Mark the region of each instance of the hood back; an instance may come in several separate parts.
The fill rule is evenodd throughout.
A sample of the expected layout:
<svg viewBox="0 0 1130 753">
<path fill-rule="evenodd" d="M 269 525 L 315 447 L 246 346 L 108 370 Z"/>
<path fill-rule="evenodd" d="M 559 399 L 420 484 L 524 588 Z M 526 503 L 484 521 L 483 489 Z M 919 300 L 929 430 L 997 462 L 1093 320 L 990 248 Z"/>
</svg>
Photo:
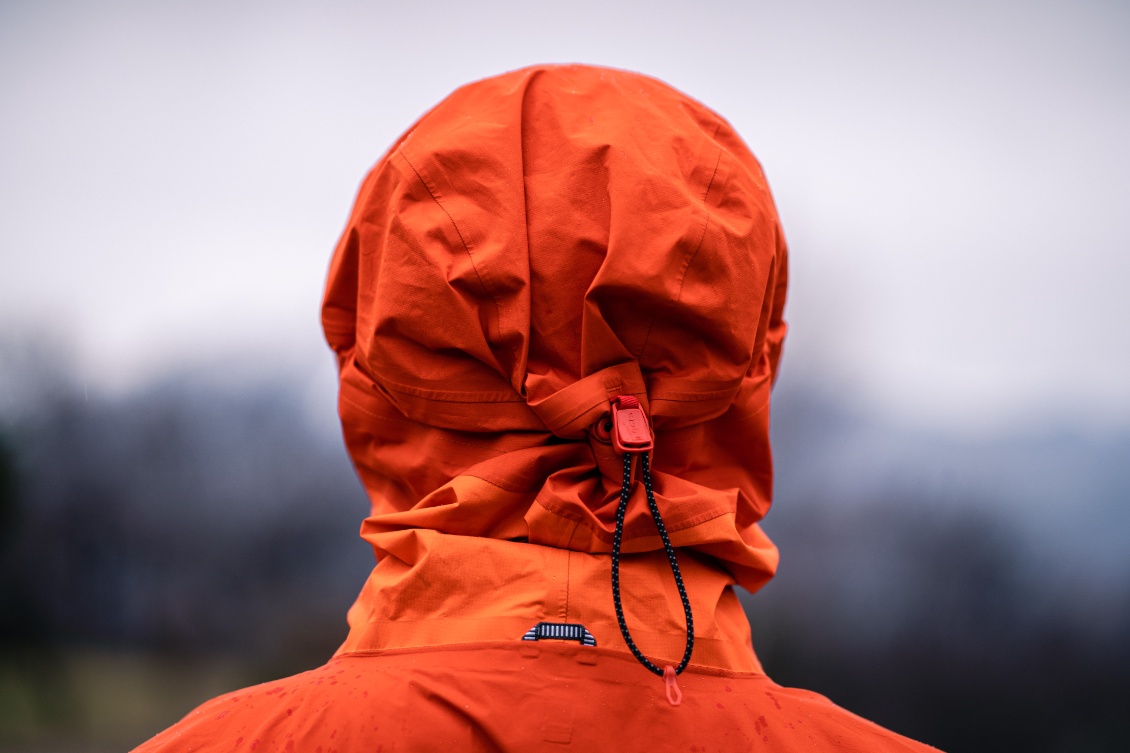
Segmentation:
<svg viewBox="0 0 1130 753">
<path fill-rule="evenodd" d="M 638 397 L 655 431 L 654 488 L 673 543 L 711 558 L 750 590 L 760 586 L 775 570 L 777 552 L 756 524 L 770 505 L 772 472 L 768 433 L 769 394 L 785 333 L 786 248 L 760 165 L 730 126 L 706 107 L 654 79 L 627 72 L 583 66 L 537 66 L 471 84 L 454 92 L 404 134 L 368 175 L 332 261 L 323 308 L 323 328 L 341 367 L 340 411 L 346 443 L 373 506 L 362 532 L 382 557 L 396 531 L 424 528 L 452 534 L 510 539 L 587 552 L 609 552 L 622 465 L 600 428 L 616 395 Z M 625 519 L 625 552 L 662 548 L 640 489 Z"/>
</svg>

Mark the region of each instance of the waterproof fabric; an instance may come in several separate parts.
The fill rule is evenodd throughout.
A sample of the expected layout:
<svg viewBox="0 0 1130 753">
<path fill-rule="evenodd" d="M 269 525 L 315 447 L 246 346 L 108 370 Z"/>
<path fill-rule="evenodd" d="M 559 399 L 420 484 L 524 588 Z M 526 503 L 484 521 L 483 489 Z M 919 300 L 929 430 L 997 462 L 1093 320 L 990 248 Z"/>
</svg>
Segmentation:
<svg viewBox="0 0 1130 753">
<path fill-rule="evenodd" d="M 764 676 L 694 666 L 679 677 L 685 698 L 676 708 L 644 686 L 650 677 L 629 653 L 550 643 L 527 645 L 486 643 L 344 655 L 317 669 L 285 680 L 238 691 L 208 702 L 139 750 L 370 753 L 398 751 L 449 753 L 600 751 L 631 753 L 734 751 L 892 753 L 935 750 L 894 734 L 838 707 L 816 693 L 779 686 Z"/>
<path fill-rule="evenodd" d="M 775 571 L 778 552 L 757 524 L 770 505 L 769 394 L 784 337 L 785 244 L 761 167 L 727 123 L 702 105 L 654 79 L 610 70 L 570 66 L 528 68 L 457 90 L 404 135 L 368 176 L 332 262 L 323 312 L 324 329 L 341 368 L 340 410 L 346 443 L 373 505 L 362 532 L 380 562 L 353 611 L 346 651 L 518 637 L 540 619 L 583 622 L 603 646 L 624 647 L 609 601 L 609 559 L 622 474 L 621 458 L 597 428 L 609 413 L 609 399 L 622 394 L 640 399 L 655 431 L 654 490 L 672 542 L 679 550 L 697 621 L 695 662 L 732 669 L 756 670 L 745 618 L 731 586 L 757 590 Z M 637 484 L 625 520 L 625 608 L 646 652 L 668 661 L 683 653 L 683 616 L 655 524 Z"/>
<path fill-rule="evenodd" d="M 323 308 L 323 327 L 340 366 L 340 410 L 345 442 L 372 505 L 361 531 L 378 561 L 348 616 L 351 631 L 333 661 L 318 670 L 212 701 L 139 750 L 415 750 L 666 749 L 675 741 L 684 750 L 912 750 L 924 747 L 863 721 L 814 694 L 780 688 L 763 675 L 734 586 L 756 591 L 775 573 L 778 552 L 757 524 L 771 505 L 769 398 L 785 333 L 786 246 L 761 167 L 731 127 L 709 109 L 653 78 L 586 66 L 538 66 L 471 84 L 454 92 L 401 137 L 368 175 L 332 260 Z M 678 557 L 694 615 L 695 650 L 679 682 L 683 705 L 669 705 L 663 684 L 628 653 L 611 601 L 610 558 L 623 465 L 605 430 L 611 398 L 637 397 L 654 429 L 654 494 Z M 678 663 L 686 638 L 683 607 L 641 484 L 634 482 L 625 518 L 621 579 L 625 618 L 639 649 L 659 665 Z M 520 638 L 539 621 L 581 623 L 596 638 L 597 648 Z"/>
</svg>

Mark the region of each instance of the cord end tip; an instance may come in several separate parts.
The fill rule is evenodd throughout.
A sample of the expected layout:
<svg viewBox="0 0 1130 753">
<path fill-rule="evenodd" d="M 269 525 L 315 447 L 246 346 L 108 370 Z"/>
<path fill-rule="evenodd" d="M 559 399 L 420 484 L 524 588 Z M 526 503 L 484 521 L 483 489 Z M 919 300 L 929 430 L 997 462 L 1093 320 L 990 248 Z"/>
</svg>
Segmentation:
<svg viewBox="0 0 1130 753">
<path fill-rule="evenodd" d="M 678 706 L 682 703 L 682 693 L 677 682 L 677 675 L 675 669 L 672 665 L 665 665 L 663 676 L 665 681 L 666 695 L 669 705 Z"/>
</svg>

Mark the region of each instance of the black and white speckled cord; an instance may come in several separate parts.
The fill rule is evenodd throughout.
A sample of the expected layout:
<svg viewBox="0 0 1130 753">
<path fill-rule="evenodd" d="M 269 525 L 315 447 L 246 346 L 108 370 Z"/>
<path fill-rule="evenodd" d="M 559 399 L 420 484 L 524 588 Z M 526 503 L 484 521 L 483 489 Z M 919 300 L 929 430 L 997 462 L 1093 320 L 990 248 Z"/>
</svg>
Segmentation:
<svg viewBox="0 0 1130 753">
<path fill-rule="evenodd" d="M 621 497 L 616 516 L 616 524 L 612 552 L 612 585 L 615 610 L 621 631 L 627 645 L 635 657 L 649 670 L 658 676 L 664 676 L 664 670 L 644 656 L 633 640 L 626 623 L 621 600 L 619 570 L 624 521 L 631 490 L 631 472 L 632 454 L 625 453 Z M 687 636 L 686 648 L 681 661 L 674 670 L 676 674 L 682 673 L 688 664 L 692 654 L 694 641 L 693 617 L 689 600 L 672 545 L 655 500 L 647 453 L 640 453 L 641 473 L 651 514 L 656 524 L 676 582 L 685 613 Z"/>
</svg>

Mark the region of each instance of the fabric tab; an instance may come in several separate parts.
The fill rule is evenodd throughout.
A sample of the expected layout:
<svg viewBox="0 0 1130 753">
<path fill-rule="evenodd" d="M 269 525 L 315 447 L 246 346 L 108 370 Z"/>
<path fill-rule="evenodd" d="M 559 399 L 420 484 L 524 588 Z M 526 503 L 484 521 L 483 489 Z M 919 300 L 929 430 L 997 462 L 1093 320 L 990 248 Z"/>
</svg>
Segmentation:
<svg viewBox="0 0 1130 753">
<path fill-rule="evenodd" d="M 570 623 L 560 623 L 540 622 L 525 633 L 522 640 L 529 641 L 535 641 L 544 639 L 576 641 L 586 646 L 596 646 L 596 639 L 583 625 Z"/>
</svg>

